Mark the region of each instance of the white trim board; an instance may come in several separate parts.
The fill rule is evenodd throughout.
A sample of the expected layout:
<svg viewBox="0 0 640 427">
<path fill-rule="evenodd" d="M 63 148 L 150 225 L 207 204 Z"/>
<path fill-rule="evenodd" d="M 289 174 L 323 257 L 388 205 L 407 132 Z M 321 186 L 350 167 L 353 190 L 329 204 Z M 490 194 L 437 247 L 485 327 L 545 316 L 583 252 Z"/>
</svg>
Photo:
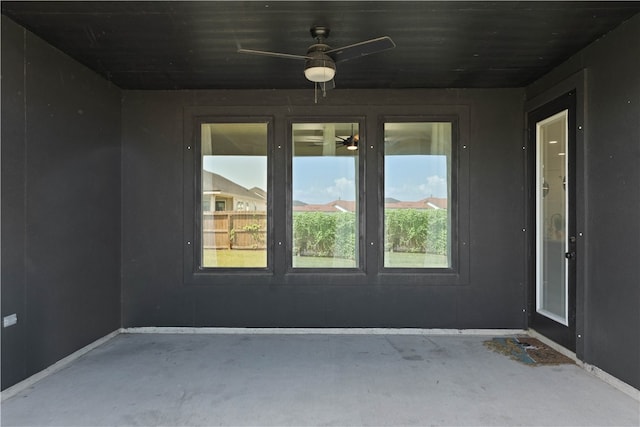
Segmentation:
<svg viewBox="0 0 640 427">
<path fill-rule="evenodd" d="M 516 329 L 428 329 L 406 328 L 233 328 L 211 327 L 139 327 L 135 328 L 121 328 L 93 342 L 60 360 L 47 368 L 2 391 L 0 402 L 10 398 L 30 387 L 37 382 L 62 369 L 85 354 L 107 342 L 119 334 L 221 334 L 288 335 L 399 335 L 442 335 L 508 336 L 527 334 L 526 330 Z"/>
<path fill-rule="evenodd" d="M 52 365 L 37 373 L 8 388 L 1 392 L 1 401 L 4 401 L 30 387 L 37 382 L 62 369 L 77 359 L 94 349 L 102 345 L 121 333 L 123 329 L 119 329 L 93 342 L 58 361 Z"/>
<path fill-rule="evenodd" d="M 577 359 L 576 354 L 543 336 L 534 330 L 510 329 L 428 329 L 406 328 L 222 328 L 204 327 L 200 328 L 184 327 L 140 327 L 138 328 L 121 328 L 95 341 L 64 358 L 47 368 L 8 388 L 1 393 L 1 402 L 12 397 L 48 376 L 62 369 L 78 358 L 107 342 L 120 334 L 250 334 L 275 335 L 280 334 L 351 335 L 429 335 L 452 336 L 502 336 L 527 335 L 538 339 L 557 351 L 574 360 L 578 366 L 605 382 L 628 395 L 636 400 L 640 401 L 640 390 L 637 389 L 597 367 L 581 361 Z"/>
<path fill-rule="evenodd" d="M 128 333 L 132 334 L 143 333 L 174 334 L 243 334 L 266 335 L 456 335 L 495 336 L 528 335 L 526 330 L 518 329 L 430 329 L 408 328 L 227 328 L 205 327 L 138 327 L 121 329 L 121 333 Z"/>
<path fill-rule="evenodd" d="M 639 390 L 614 376 L 593 365 L 584 362 L 578 359 L 575 353 L 568 349 L 549 339 L 533 329 L 529 329 L 528 334 L 532 337 L 537 339 L 560 353 L 573 360 L 579 367 L 592 374 L 596 377 L 640 402 L 640 390 Z"/>
</svg>

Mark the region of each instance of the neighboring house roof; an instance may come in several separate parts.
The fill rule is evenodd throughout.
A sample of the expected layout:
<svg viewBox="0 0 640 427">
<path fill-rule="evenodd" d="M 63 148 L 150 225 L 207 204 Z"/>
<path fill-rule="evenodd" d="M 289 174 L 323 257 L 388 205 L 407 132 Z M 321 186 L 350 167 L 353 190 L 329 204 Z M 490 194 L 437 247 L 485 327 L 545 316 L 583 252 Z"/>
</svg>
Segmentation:
<svg viewBox="0 0 640 427">
<path fill-rule="evenodd" d="M 356 205 L 354 201 L 335 200 L 326 204 L 305 204 L 302 202 L 297 202 L 298 204 L 294 203 L 293 210 L 297 212 L 354 212 Z"/>
<path fill-rule="evenodd" d="M 267 192 L 257 187 L 253 187 L 248 190 L 248 191 L 257 195 L 262 199 L 266 200 L 267 198 Z"/>
<path fill-rule="evenodd" d="M 308 204 L 296 200 L 293 203 L 293 211 L 298 212 L 355 212 L 356 205 L 354 201 L 335 200 L 326 204 Z M 385 208 L 390 209 L 447 209 L 447 198 L 438 198 L 430 197 L 417 201 L 407 202 L 399 201 L 395 199 L 386 199 Z"/>
<path fill-rule="evenodd" d="M 448 205 L 446 198 L 441 198 L 429 197 L 418 201 L 406 202 L 402 201 L 390 202 L 385 202 L 385 208 L 390 209 L 410 209 L 408 208 L 417 209 L 447 209 Z"/>
<path fill-rule="evenodd" d="M 213 191 L 218 192 L 223 195 L 230 195 L 244 199 L 251 199 L 262 202 L 266 202 L 266 193 L 264 190 L 254 187 L 252 189 L 248 189 L 228 179 L 221 175 L 204 170 L 203 173 L 202 190 L 204 193 Z"/>
<path fill-rule="evenodd" d="M 262 202 L 266 202 L 267 196 L 267 192 L 257 187 L 248 189 L 218 174 L 204 170 L 203 173 L 203 192 L 208 192 L 219 191 L 221 195 L 229 195 L 246 199 L 250 199 Z M 293 200 L 293 210 L 297 212 L 355 212 L 356 206 L 355 201 L 335 200 L 325 204 L 308 204 L 298 200 Z M 392 198 L 385 198 L 385 209 L 447 209 L 448 204 L 446 198 L 440 198 L 431 197 L 416 201 L 402 201 Z"/>
</svg>

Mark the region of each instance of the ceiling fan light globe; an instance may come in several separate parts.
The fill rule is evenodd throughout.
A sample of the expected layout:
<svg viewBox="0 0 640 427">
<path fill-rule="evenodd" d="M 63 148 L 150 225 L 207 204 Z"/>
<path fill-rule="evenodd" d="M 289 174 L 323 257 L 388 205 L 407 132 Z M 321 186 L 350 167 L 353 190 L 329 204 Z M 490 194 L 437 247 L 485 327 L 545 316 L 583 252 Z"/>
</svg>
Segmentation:
<svg viewBox="0 0 640 427">
<path fill-rule="evenodd" d="M 335 69 L 328 66 L 313 66 L 305 68 L 304 72 L 305 76 L 309 81 L 321 83 L 331 81 L 334 77 L 336 72 Z"/>
</svg>

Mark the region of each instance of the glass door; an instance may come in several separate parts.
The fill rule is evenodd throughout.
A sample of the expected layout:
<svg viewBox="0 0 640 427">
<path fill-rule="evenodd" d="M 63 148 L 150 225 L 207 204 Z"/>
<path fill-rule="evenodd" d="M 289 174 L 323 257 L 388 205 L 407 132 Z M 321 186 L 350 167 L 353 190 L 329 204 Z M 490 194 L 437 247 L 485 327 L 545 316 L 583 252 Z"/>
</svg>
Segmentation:
<svg viewBox="0 0 640 427">
<path fill-rule="evenodd" d="M 570 260 L 564 255 L 570 252 L 567 233 L 568 205 L 567 178 L 567 154 L 568 110 L 564 110 L 536 124 L 536 143 L 537 147 L 536 164 L 536 287 L 536 312 L 568 327 L 568 271 L 567 264 Z"/>
<path fill-rule="evenodd" d="M 575 282 L 576 260 L 575 201 L 575 93 L 571 92 L 528 114 L 529 116 L 530 145 L 533 149 L 530 159 L 532 186 L 532 202 L 534 227 L 532 268 L 533 272 L 531 295 L 530 318 L 530 326 L 537 331 L 564 346 L 575 351 Z"/>
</svg>

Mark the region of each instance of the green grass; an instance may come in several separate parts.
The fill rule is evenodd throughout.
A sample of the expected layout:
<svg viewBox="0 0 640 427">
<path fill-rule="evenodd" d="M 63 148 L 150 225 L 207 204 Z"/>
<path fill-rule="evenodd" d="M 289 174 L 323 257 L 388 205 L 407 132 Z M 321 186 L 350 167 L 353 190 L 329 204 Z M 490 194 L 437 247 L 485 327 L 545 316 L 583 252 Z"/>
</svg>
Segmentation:
<svg viewBox="0 0 640 427">
<path fill-rule="evenodd" d="M 225 250 L 205 249 L 204 254 L 203 267 L 213 267 L 246 268 L 263 268 L 267 267 L 267 254 L 266 250 Z"/>
<path fill-rule="evenodd" d="M 385 252 L 385 268 L 447 268 L 448 264 L 447 255 L 442 255 L 419 253 Z"/>
<path fill-rule="evenodd" d="M 296 268 L 356 268 L 356 260 L 341 258 L 321 257 L 303 256 L 293 256 L 293 267 Z"/>
<path fill-rule="evenodd" d="M 205 249 L 203 267 L 240 268 L 267 268 L 267 258 L 266 250 L 221 250 Z M 416 253 L 385 252 L 385 268 L 444 268 L 448 267 L 447 257 L 443 255 Z M 293 268 L 355 268 L 357 263 L 353 260 L 340 258 L 323 257 L 293 256 Z"/>
</svg>

